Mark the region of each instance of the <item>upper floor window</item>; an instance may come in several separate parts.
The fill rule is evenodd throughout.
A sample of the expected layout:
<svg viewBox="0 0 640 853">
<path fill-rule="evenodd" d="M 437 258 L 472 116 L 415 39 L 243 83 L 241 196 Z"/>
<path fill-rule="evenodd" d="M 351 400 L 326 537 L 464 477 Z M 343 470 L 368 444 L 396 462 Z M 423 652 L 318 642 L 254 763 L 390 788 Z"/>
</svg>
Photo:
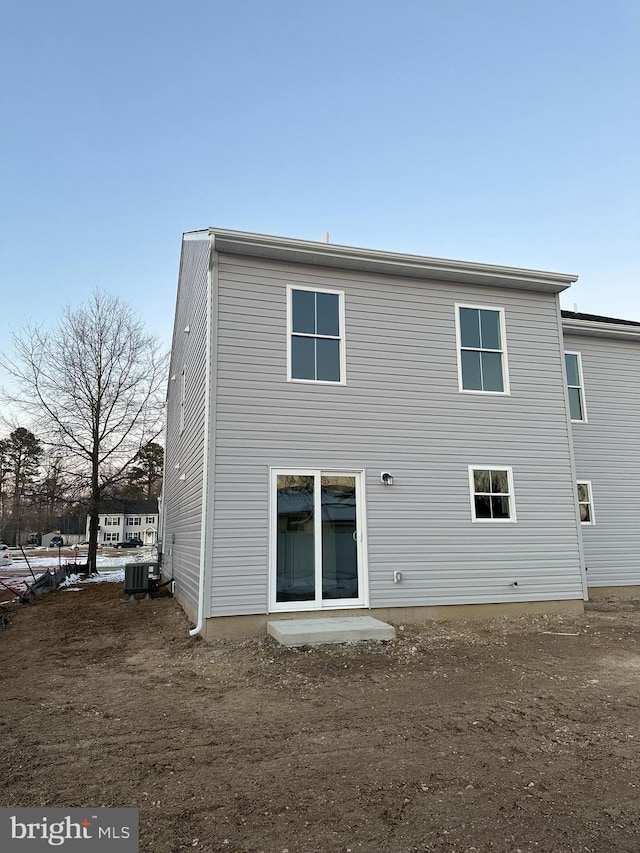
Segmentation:
<svg viewBox="0 0 640 853">
<path fill-rule="evenodd" d="M 106 516 L 105 519 L 105 526 L 118 526 L 120 523 L 120 518 L 118 517 L 114 517 Z"/>
<path fill-rule="evenodd" d="M 565 352 L 565 360 L 567 379 L 570 413 L 571 421 L 587 421 L 582 374 L 581 356 L 579 352 Z"/>
<path fill-rule="evenodd" d="M 581 481 L 577 483 L 580 520 L 582 524 L 592 525 L 596 523 L 593 511 L 593 505 L 591 487 L 591 481 Z"/>
<path fill-rule="evenodd" d="M 458 347 L 459 391 L 501 394 L 509 394 L 504 310 L 499 308 L 465 305 L 456 305 L 456 327 Z"/>
<path fill-rule="evenodd" d="M 141 523 L 141 517 L 128 517 L 127 520 L 127 525 L 132 526 L 139 526 Z"/>
<path fill-rule="evenodd" d="M 147 524 L 151 524 L 155 523 L 155 516 L 147 516 L 146 519 L 145 523 Z"/>
<path fill-rule="evenodd" d="M 479 467 L 469 466 L 469 476 L 471 500 L 472 520 L 476 522 L 515 522 L 516 518 L 514 498 L 512 468 L 508 467 Z"/>
<path fill-rule="evenodd" d="M 289 286 L 288 291 L 288 380 L 345 384 L 344 298 L 343 292 L 311 289 Z"/>
</svg>

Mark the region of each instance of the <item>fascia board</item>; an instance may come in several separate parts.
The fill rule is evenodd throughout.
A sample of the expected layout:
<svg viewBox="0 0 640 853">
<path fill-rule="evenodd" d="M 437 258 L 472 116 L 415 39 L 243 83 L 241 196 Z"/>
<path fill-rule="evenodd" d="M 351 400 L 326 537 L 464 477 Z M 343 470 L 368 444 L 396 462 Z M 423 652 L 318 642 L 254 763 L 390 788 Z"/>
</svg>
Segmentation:
<svg viewBox="0 0 640 853">
<path fill-rule="evenodd" d="M 183 240 L 186 242 L 194 242 L 208 240 L 210 239 L 210 232 L 209 229 L 202 230 L 190 232 L 183 232 Z"/>
<path fill-rule="evenodd" d="M 615 339 L 628 339 L 640 341 L 640 327 L 592 321 L 568 319 L 563 319 L 562 324 L 563 332 L 568 335 L 572 334 Z"/>
<path fill-rule="evenodd" d="M 224 253 L 331 267 L 418 278 L 530 290 L 559 294 L 577 280 L 577 275 L 427 257 L 416 255 L 365 249 L 334 244 L 309 241 L 221 229 L 211 228 L 209 233 L 215 237 L 216 249 Z"/>
</svg>

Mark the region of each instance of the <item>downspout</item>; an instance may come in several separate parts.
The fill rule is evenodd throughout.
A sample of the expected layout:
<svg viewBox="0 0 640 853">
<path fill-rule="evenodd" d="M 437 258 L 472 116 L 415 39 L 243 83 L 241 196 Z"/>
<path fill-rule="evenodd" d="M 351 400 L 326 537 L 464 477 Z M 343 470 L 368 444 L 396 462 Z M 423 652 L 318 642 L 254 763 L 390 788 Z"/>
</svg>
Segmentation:
<svg viewBox="0 0 640 853">
<path fill-rule="evenodd" d="M 207 553 L 206 547 L 209 500 L 209 487 L 211 460 L 211 392 L 212 370 L 212 336 L 213 284 L 212 267 L 215 248 L 213 234 L 210 238 L 210 249 L 207 276 L 206 344 L 203 443 L 202 507 L 201 514 L 200 554 L 197 625 L 189 631 L 190 636 L 197 636 L 202 632 L 204 625 L 206 583 Z M 215 283 L 217 288 L 217 279 Z"/>
</svg>

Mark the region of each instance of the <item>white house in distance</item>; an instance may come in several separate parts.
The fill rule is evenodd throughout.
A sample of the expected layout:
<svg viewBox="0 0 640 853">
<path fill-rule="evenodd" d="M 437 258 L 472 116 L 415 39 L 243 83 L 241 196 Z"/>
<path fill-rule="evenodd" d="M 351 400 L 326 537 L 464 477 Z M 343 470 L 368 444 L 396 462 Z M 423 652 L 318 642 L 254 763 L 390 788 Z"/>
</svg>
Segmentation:
<svg viewBox="0 0 640 853">
<path fill-rule="evenodd" d="M 538 612 L 580 612 L 590 591 L 640 587 L 640 535 L 638 528 L 640 324 L 560 311 L 559 294 L 578 278 L 572 275 L 371 250 L 212 228 L 183 236 L 168 396 L 163 506 L 163 575 L 174 580 L 177 598 L 203 635 L 259 631 L 269 618 L 369 612 L 395 622 L 450 615 Z"/>
<path fill-rule="evenodd" d="M 158 500 L 114 499 L 101 502 L 99 510 L 99 521 L 98 544 L 109 547 L 121 542 L 140 537 L 144 545 L 153 545 L 157 540 L 159 515 Z M 87 516 L 86 527 L 86 538 L 89 538 L 89 516 Z"/>
</svg>

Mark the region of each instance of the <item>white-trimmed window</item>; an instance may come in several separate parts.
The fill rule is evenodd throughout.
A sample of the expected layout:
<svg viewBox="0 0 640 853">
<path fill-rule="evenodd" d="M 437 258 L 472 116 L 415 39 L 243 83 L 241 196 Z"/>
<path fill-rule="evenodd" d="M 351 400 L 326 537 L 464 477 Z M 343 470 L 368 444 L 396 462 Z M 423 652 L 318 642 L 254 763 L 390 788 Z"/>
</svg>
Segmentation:
<svg viewBox="0 0 640 853">
<path fill-rule="evenodd" d="M 595 525 L 595 520 L 593 505 L 591 483 L 590 481 L 579 481 L 577 484 L 579 511 L 581 524 L 586 525 Z"/>
<path fill-rule="evenodd" d="M 288 381 L 340 384 L 345 384 L 346 377 L 344 326 L 344 292 L 289 285 L 287 318 L 288 334 Z"/>
<path fill-rule="evenodd" d="M 120 518 L 118 517 L 114 517 L 106 516 L 105 519 L 105 526 L 119 526 L 120 522 Z"/>
<path fill-rule="evenodd" d="M 140 526 L 141 524 L 141 517 L 128 517 L 127 520 L 127 525 L 130 526 Z"/>
<path fill-rule="evenodd" d="M 118 541 L 118 533 L 114 532 L 105 532 L 103 535 L 103 541 L 105 542 Z"/>
<path fill-rule="evenodd" d="M 510 394 L 507 361 L 505 319 L 504 309 L 499 307 L 456 304 L 456 326 L 459 386 L 461 392 L 496 394 Z"/>
<path fill-rule="evenodd" d="M 568 350 L 565 354 L 565 361 L 571 421 L 576 422 L 586 422 L 587 420 L 584 393 L 581 357 L 580 352 L 570 352 Z"/>
<path fill-rule="evenodd" d="M 155 522 L 155 516 L 147 516 L 146 519 L 145 523 L 148 524 L 154 524 Z"/>
<path fill-rule="evenodd" d="M 469 476 L 472 522 L 516 522 L 516 517 L 513 484 L 512 467 L 484 466 L 473 466 L 469 465 Z"/>
</svg>

